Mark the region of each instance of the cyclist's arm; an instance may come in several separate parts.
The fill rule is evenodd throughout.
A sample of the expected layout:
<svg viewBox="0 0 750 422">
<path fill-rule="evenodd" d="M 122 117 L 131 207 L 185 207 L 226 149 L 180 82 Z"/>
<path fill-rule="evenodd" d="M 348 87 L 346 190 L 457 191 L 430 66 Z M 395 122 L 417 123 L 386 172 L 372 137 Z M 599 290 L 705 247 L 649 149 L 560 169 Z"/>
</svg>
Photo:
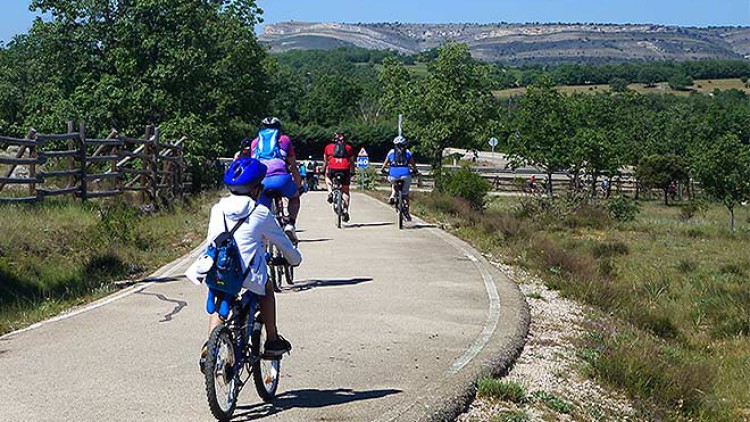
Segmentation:
<svg viewBox="0 0 750 422">
<path fill-rule="evenodd" d="M 350 173 L 354 174 L 356 171 L 356 156 L 352 153 L 349 158 L 350 164 Z"/>
<path fill-rule="evenodd" d="M 288 156 L 286 160 L 289 167 L 294 180 L 298 187 L 302 187 L 302 180 L 300 175 L 299 168 L 297 165 L 296 157 L 292 155 Z"/>
<path fill-rule="evenodd" d="M 322 174 L 325 175 L 327 171 L 327 167 L 329 160 L 330 156 L 326 153 L 324 153 L 324 157 L 322 165 Z"/>
<path fill-rule="evenodd" d="M 274 217 L 268 211 L 263 218 L 261 228 L 264 239 L 273 244 L 279 249 L 284 257 L 291 266 L 298 266 L 302 261 L 302 257 L 300 252 L 293 244 L 276 222 Z"/>
<path fill-rule="evenodd" d="M 383 163 L 381 167 L 380 171 L 384 173 L 385 172 L 389 169 L 390 163 L 388 158 L 386 158 L 386 159 Z"/>
<path fill-rule="evenodd" d="M 414 174 L 418 174 L 419 173 L 414 156 L 412 154 L 412 156 L 409 161 L 409 164 L 412 169 L 412 173 Z"/>
</svg>

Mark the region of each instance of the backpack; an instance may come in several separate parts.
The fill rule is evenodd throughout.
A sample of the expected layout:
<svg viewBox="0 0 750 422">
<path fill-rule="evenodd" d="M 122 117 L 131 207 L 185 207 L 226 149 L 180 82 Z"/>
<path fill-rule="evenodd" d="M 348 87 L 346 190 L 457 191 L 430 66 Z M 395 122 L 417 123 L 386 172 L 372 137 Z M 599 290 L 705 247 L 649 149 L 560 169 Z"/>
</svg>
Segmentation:
<svg viewBox="0 0 750 422">
<path fill-rule="evenodd" d="M 224 216 L 225 232 L 218 235 L 208 247 L 206 254 L 212 258 L 214 262 L 211 268 L 206 275 L 206 284 L 210 289 L 224 292 L 232 296 L 238 294 L 249 271 L 252 267 L 252 262 L 247 264 L 247 268 L 243 273 L 240 252 L 234 237 L 235 233 L 239 228 L 250 216 L 255 209 L 254 208 L 247 216 L 240 219 L 230 231 L 227 225 L 226 216 Z"/>
<path fill-rule="evenodd" d="M 394 153 L 391 166 L 394 167 L 406 167 L 408 166 L 407 149 L 398 148 L 394 148 Z"/>
<path fill-rule="evenodd" d="M 337 142 L 334 144 L 334 148 L 333 157 L 336 158 L 343 158 L 348 159 L 350 156 L 347 150 L 345 142 Z"/>
<path fill-rule="evenodd" d="M 258 143 L 254 155 L 255 158 L 261 161 L 265 161 L 273 159 L 283 159 L 284 157 L 280 145 L 281 132 L 277 129 L 267 128 L 260 131 L 258 137 Z"/>
</svg>

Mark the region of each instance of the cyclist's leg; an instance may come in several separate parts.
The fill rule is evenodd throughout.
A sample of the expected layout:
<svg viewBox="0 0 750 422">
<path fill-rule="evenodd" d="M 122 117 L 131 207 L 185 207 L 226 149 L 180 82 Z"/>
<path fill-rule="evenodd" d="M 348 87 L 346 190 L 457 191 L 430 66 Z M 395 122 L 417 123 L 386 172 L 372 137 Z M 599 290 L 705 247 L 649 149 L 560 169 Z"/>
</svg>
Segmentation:
<svg viewBox="0 0 750 422">
<path fill-rule="evenodd" d="M 276 308 L 275 295 L 272 283 L 266 283 L 266 294 L 263 296 L 258 296 L 259 298 L 260 310 L 266 329 L 267 339 L 275 340 L 278 336 L 276 321 Z"/>
<path fill-rule="evenodd" d="M 390 204 L 394 204 L 395 203 L 396 191 L 396 181 L 399 179 L 391 176 L 388 176 L 388 181 L 390 182 L 391 186 L 391 193 L 389 198 L 389 202 Z"/>
<path fill-rule="evenodd" d="M 410 201 L 409 200 L 410 187 L 412 179 L 411 176 L 405 176 L 401 179 L 404 181 L 402 190 L 402 194 L 404 203 L 404 207 L 407 219 L 410 221 L 411 219 L 409 208 Z"/>
</svg>

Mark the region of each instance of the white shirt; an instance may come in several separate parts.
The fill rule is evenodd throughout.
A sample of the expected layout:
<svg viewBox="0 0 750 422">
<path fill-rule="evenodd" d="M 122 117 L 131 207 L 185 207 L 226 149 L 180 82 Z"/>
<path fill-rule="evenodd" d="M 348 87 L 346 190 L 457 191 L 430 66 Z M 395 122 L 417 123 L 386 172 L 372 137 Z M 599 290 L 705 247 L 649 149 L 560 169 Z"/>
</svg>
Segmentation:
<svg viewBox="0 0 750 422">
<path fill-rule="evenodd" d="M 267 280 L 267 264 L 265 258 L 266 242 L 273 244 L 280 250 L 290 265 L 297 266 L 302 262 L 302 256 L 279 226 L 270 210 L 261 204 L 253 211 L 256 203 L 250 197 L 232 195 L 223 199 L 212 208 L 209 223 L 207 240 L 209 244 L 221 233 L 231 230 L 240 219 L 250 214 L 249 218 L 241 225 L 235 233 L 234 238 L 240 251 L 243 271 L 252 263 L 251 268 L 242 286 L 258 295 L 265 295 L 265 287 Z M 226 228 L 224 221 L 226 215 Z"/>
</svg>

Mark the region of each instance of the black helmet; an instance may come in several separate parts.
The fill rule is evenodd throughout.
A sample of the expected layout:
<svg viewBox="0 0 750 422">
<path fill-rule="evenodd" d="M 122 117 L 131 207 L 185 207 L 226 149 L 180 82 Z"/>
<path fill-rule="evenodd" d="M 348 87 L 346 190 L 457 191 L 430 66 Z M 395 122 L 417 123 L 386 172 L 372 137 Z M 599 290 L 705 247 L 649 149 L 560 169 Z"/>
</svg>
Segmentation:
<svg viewBox="0 0 750 422">
<path fill-rule="evenodd" d="M 393 141 L 394 146 L 403 148 L 408 146 L 408 142 L 409 142 L 408 138 L 404 135 L 398 135 Z"/>
<path fill-rule="evenodd" d="M 282 124 L 281 120 L 275 117 L 266 117 L 268 118 L 263 119 L 261 123 L 261 127 L 264 128 L 271 128 L 281 130 L 282 126 Z"/>
</svg>

